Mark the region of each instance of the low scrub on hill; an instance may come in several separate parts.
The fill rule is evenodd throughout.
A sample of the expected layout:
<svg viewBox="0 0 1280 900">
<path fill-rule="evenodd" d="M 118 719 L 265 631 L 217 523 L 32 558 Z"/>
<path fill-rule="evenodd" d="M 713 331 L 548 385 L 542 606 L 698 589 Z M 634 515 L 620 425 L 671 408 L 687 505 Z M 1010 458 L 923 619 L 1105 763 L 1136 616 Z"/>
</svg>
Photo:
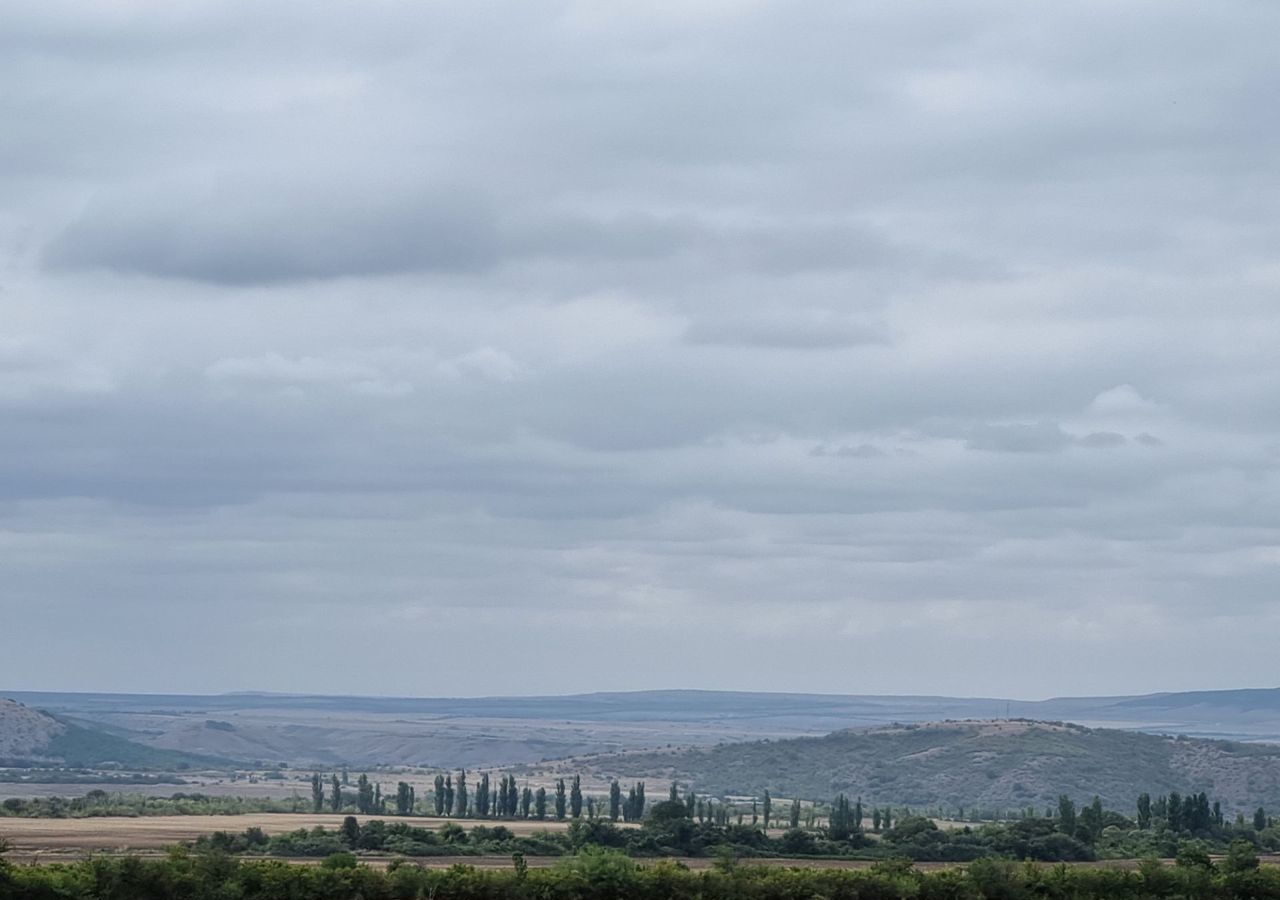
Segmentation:
<svg viewBox="0 0 1280 900">
<path fill-rule="evenodd" d="M 607 777 L 643 777 L 679 781 L 707 794 L 760 796 L 766 790 L 783 797 L 824 798 L 843 792 L 872 800 L 917 808 L 1044 809 L 1064 793 L 1081 799 L 1098 795 L 1109 808 L 1129 809 L 1139 793 L 1209 793 L 1232 811 L 1248 811 L 1258 804 L 1280 808 L 1280 746 L 1171 738 L 1135 732 L 1016 720 L 995 722 L 955 722 L 842 731 L 822 737 L 726 744 L 712 748 L 599 756 L 585 763 L 586 772 Z"/>
</svg>

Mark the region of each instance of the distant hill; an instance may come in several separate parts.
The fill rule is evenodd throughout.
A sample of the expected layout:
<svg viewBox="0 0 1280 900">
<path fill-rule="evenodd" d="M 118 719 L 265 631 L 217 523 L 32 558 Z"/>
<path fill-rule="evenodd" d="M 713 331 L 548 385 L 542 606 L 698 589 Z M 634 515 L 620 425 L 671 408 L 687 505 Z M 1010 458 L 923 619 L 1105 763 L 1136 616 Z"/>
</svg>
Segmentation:
<svg viewBox="0 0 1280 900">
<path fill-rule="evenodd" d="M 41 767 L 52 766 L 105 768 L 113 766 L 123 768 L 172 770 L 223 761 L 180 752 L 149 747 L 97 729 L 87 728 L 8 699 L 0 698 L 0 767 Z"/>
<path fill-rule="evenodd" d="M 1063 792 L 1082 802 L 1098 795 L 1109 808 L 1132 810 L 1138 793 L 1206 792 L 1230 811 L 1250 811 L 1259 804 L 1280 810 L 1280 746 L 1158 736 L 1137 732 L 1018 720 L 914 724 L 839 731 L 822 737 L 739 743 L 714 747 L 606 755 L 580 761 L 582 768 L 602 777 L 648 778 L 661 783 L 674 779 L 715 795 L 760 795 L 768 788 L 777 797 L 827 799 L 841 792 L 863 797 L 868 803 L 890 803 L 921 807 L 1045 808 Z"/>
<path fill-rule="evenodd" d="M 213 695 L 55 693 L 8 693 L 10 697 L 70 722 L 153 748 L 265 765 L 280 762 L 303 767 L 409 765 L 445 768 L 492 768 L 608 752 L 825 735 L 837 730 L 900 723 L 1016 717 L 1205 738 L 1280 742 L 1280 688 L 1104 697 L 1068 697 L 1038 701 L 898 695 L 856 695 L 685 690 L 606 692 L 560 696 L 450 698 L 374 697 L 244 693 Z"/>
</svg>

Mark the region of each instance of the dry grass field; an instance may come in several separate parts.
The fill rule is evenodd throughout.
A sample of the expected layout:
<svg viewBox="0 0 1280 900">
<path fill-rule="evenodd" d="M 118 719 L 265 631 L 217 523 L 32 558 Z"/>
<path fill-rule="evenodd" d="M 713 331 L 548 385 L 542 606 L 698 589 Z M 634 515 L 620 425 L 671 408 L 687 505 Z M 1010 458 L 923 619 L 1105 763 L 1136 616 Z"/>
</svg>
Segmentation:
<svg viewBox="0 0 1280 900">
<path fill-rule="evenodd" d="M 0 836 L 10 843 L 15 851 L 104 850 L 137 850 L 160 849 L 218 831 L 240 832 L 255 825 L 268 834 L 278 834 L 318 825 L 337 830 L 345 816 L 332 814 L 301 814 L 263 813 L 239 815 L 65 818 L 0 818 Z M 550 821 L 488 821 L 423 818 L 408 820 L 421 827 L 436 828 L 447 822 L 455 822 L 465 828 L 499 824 L 520 835 L 566 829 L 569 823 Z"/>
</svg>

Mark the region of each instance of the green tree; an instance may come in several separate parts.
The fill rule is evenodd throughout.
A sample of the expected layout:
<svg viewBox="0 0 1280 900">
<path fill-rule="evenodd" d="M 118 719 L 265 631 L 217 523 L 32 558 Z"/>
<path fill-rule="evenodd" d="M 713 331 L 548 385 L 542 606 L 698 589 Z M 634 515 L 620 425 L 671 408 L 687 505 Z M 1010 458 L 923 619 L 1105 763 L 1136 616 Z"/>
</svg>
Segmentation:
<svg viewBox="0 0 1280 900">
<path fill-rule="evenodd" d="M 801 812 L 801 801 L 796 797 L 792 802 L 789 820 L 789 827 L 794 830 L 799 828 Z M 876 824 L 878 829 L 879 816 L 877 811 L 875 817 Z"/>
<path fill-rule="evenodd" d="M 763 796 L 762 809 L 763 826 L 766 831 L 769 829 L 770 823 L 772 804 L 770 792 L 766 789 Z"/>
<path fill-rule="evenodd" d="M 564 779 L 561 778 L 556 781 L 554 803 L 555 815 L 556 821 L 563 821 L 566 816 L 566 785 Z"/>
<path fill-rule="evenodd" d="M 354 816 L 346 816 L 342 822 L 340 834 L 343 842 L 348 848 L 354 848 L 358 845 L 360 834 L 360 829 L 357 820 Z"/>
<path fill-rule="evenodd" d="M 619 818 L 622 812 L 621 789 L 618 781 L 615 779 L 610 783 L 609 802 L 609 816 L 610 820 L 616 822 Z"/>
<path fill-rule="evenodd" d="M 853 837 L 858 829 L 854 820 L 852 804 L 842 792 L 833 803 L 828 825 L 828 832 L 831 839 L 835 841 L 846 841 Z"/>
<path fill-rule="evenodd" d="M 468 814 L 468 794 L 465 770 L 460 770 L 459 777 L 457 783 L 457 793 L 455 805 L 456 815 L 460 817 L 466 817 Z"/>
<path fill-rule="evenodd" d="M 396 798 L 395 802 L 397 815 L 404 816 L 412 815 L 413 809 L 413 788 L 406 782 L 400 781 L 397 786 Z"/>
<path fill-rule="evenodd" d="M 530 813 L 530 809 L 534 799 L 533 791 L 526 785 L 521 795 L 520 812 L 521 818 L 529 819 Z"/>
<path fill-rule="evenodd" d="M 1069 836 L 1074 836 L 1077 824 L 1077 818 L 1075 804 L 1066 794 L 1059 796 L 1058 805 L 1058 827 L 1060 832 Z"/>
<path fill-rule="evenodd" d="M 579 775 L 575 775 L 572 782 L 570 793 L 570 814 L 573 819 L 578 819 L 582 816 L 583 798 L 581 787 L 581 780 Z"/>
<path fill-rule="evenodd" d="M 1137 803 L 1137 824 L 1139 829 L 1144 830 L 1150 830 L 1152 819 L 1151 799 L 1150 794 L 1145 792 L 1139 795 Z"/>
<path fill-rule="evenodd" d="M 483 773 L 477 785 L 476 792 L 475 807 L 477 816 L 484 818 L 489 817 L 490 811 L 490 779 L 488 773 Z"/>
<path fill-rule="evenodd" d="M 436 774 L 434 781 L 433 802 L 436 816 L 443 816 L 445 812 L 445 782 L 443 774 Z"/>
<path fill-rule="evenodd" d="M 1267 816 L 1263 807 L 1258 807 L 1254 812 L 1252 824 L 1255 831 L 1261 831 L 1267 828 L 1268 824 Z"/>
<path fill-rule="evenodd" d="M 536 792 L 534 799 L 534 819 L 543 820 L 546 818 L 547 804 L 547 799 L 545 787 L 539 787 Z"/>
<path fill-rule="evenodd" d="M 312 802 L 312 809 L 313 813 L 320 813 L 324 807 L 325 795 L 323 779 L 319 773 L 313 773 L 311 780 Z"/>
<path fill-rule="evenodd" d="M 1252 842 L 1244 839 L 1236 839 L 1231 842 L 1222 863 L 1223 870 L 1232 873 L 1239 873 L 1251 871 L 1257 869 L 1260 863 L 1255 847 Z"/>
<path fill-rule="evenodd" d="M 331 779 L 331 789 L 330 800 L 331 810 L 336 813 L 341 811 L 343 806 L 342 791 L 339 777 L 335 772 Z"/>
<path fill-rule="evenodd" d="M 1094 843 L 1101 832 L 1103 825 L 1103 810 L 1100 798 L 1096 797 L 1089 806 L 1082 809 L 1078 818 L 1077 831 L 1081 839 L 1090 844 Z"/>
<path fill-rule="evenodd" d="M 357 810 L 362 814 L 369 814 L 375 811 L 374 800 L 374 793 L 373 788 L 366 774 L 362 773 L 358 778 L 357 783 Z"/>
</svg>

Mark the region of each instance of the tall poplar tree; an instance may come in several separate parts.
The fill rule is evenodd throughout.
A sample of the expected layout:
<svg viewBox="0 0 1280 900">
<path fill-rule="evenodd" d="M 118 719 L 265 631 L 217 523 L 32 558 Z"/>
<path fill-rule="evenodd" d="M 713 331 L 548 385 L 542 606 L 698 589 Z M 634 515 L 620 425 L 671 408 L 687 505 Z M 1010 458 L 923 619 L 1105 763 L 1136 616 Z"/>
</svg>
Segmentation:
<svg viewBox="0 0 1280 900">
<path fill-rule="evenodd" d="M 476 789 L 476 799 L 475 806 L 477 815 L 482 818 L 489 818 L 490 810 L 490 779 L 488 773 L 483 773 Z"/>
<path fill-rule="evenodd" d="M 609 816 L 610 820 L 616 822 L 622 813 L 621 791 L 619 782 L 615 779 L 610 783 L 609 802 Z"/>
<path fill-rule="evenodd" d="M 400 781 L 397 786 L 396 798 L 395 802 L 397 815 L 404 816 L 412 815 L 413 810 L 412 787 L 406 782 Z"/>
<path fill-rule="evenodd" d="M 563 821 L 566 816 L 566 785 L 564 779 L 561 778 L 556 781 L 554 802 L 555 816 L 556 820 Z"/>
<path fill-rule="evenodd" d="M 570 814 L 573 819 L 578 819 L 582 816 L 583 798 L 581 787 L 581 780 L 579 775 L 575 775 L 572 782 L 569 800 Z"/>
<path fill-rule="evenodd" d="M 362 773 L 358 778 L 357 783 L 357 810 L 362 814 L 368 814 L 374 812 L 374 796 L 373 789 L 366 774 Z"/>
<path fill-rule="evenodd" d="M 1075 835 L 1077 820 L 1075 804 L 1066 794 L 1059 796 L 1058 805 L 1058 829 L 1064 834 L 1071 836 Z"/>
</svg>

